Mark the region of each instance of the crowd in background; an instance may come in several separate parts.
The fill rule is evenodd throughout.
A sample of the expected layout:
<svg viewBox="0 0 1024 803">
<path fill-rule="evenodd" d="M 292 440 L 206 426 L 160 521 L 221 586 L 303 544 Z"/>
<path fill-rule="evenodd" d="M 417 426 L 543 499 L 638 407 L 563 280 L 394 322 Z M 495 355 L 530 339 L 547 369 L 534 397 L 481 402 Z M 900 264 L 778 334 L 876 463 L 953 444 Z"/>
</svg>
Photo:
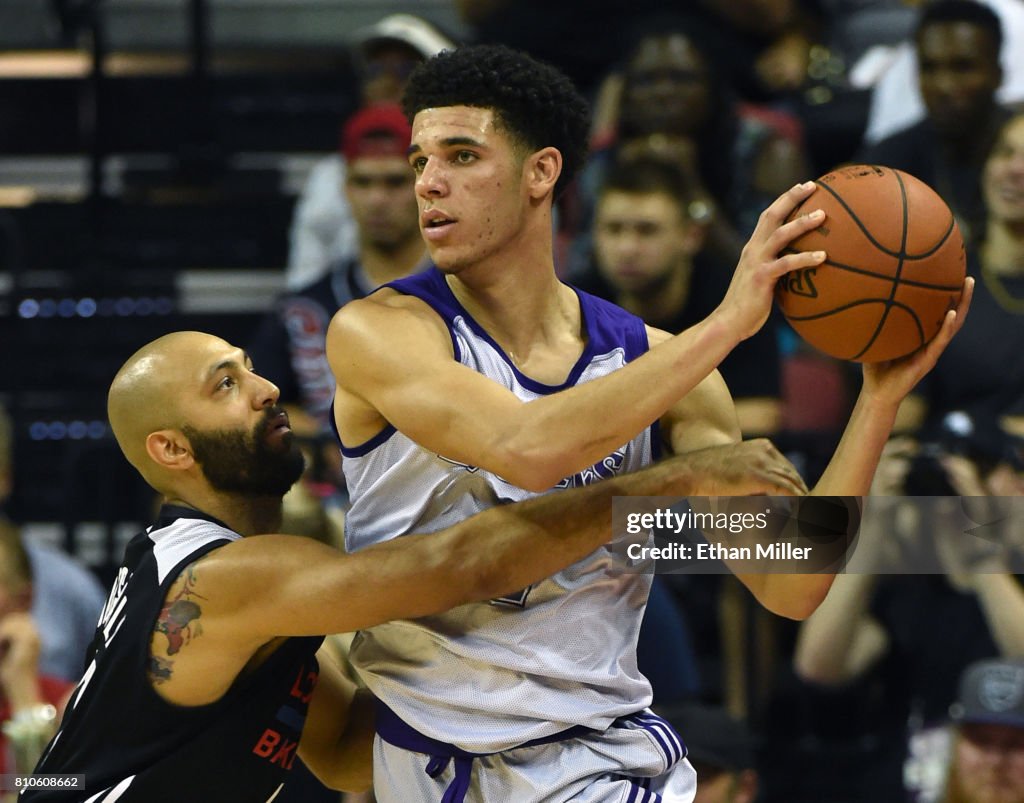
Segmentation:
<svg viewBox="0 0 1024 803">
<path fill-rule="evenodd" d="M 557 204 L 558 271 L 564 280 L 617 303 L 654 326 L 675 333 L 704 318 L 720 301 L 742 247 L 765 205 L 787 188 L 845 162 L 868 162 L 905 170 L 930 184 L 952 208 L 967 246 L 968 272 L 978 280 L 971 315 L 937 367 L 903 407 L 899 428 L 876 475 L 875 494 L 893 499 L 866 507 L 859 549 L 884 553 L 887 544 L 937 541 L 942 525 L 899 498 L 938 495 L 1003 498 L 1024 492 L 1024 114 L 1012 104 L 1024 99 L 1024 4 L 1018 0 L 805 0 L 704 0 L 692 3 L 610 2 L 600 15 L 567 3 L 456 0 L 455 6 L 475 42 L 503 42 L 563 68 L 593 102 L 589 162 Z M 678 726 L 703 779 L 698 802 L 1024 801 L 1024 588 L 1011 569 L 1022 526 L 1010 520 L 995 547 L 982 555 L 947 554 L 938 574 L 889 574 L 882 556 L 875 573 L 841 575 L 822 608 L 803 624 L 780 619 L 760 609 L 729 574 L 657 577 L 638 646 L 640 665 L 654 687 L 655 707 Z M 307 474 L 286 500 L 288 529 L 339 545 L 346 501 L 336 441 L 328 423 L 333 387 L 324 350 L 327 325 L 338 306 L 427 265 L 406 154 L 411 129 L 400 107 L 403 83 L 419 61 L 461 43 L 425 19 L 395 14 L 354 35 L 352 49 L 361 89 L 359 109 L 340 123 L 339 149 L 316 165 L 293 208 L 287 287 L 246 344 L 257 370 L 277 384 L 307 449 Z M 844 422 L 859 379 L 855 366 L 817 354 L 775 317 L 721 363 L 745 436 L 771 437 L 814 482 Z M 80 627 L 70 627 L 72 610 L 93 620 L 102 601 L 86 579 L 45 584 L 59 561 L 30 544 L 25 558 L 14 527 L 0 522 L 0 719 L 59 705 L 84 651 Z M 18 728 L 0 740 L 0 772 L 15 765 Z M 336 800 L 308 783 L 282 800 Z M 0 429 L 0 487 L 6 487 L 8 446 Z M 23 693 L 22 670 L 36 674 L 40 693 Z M 89 604 L 57 598 L 74 586 Z M 37 612 L 38 603 L 51 603 L 61 614 Z"/>
</svg>

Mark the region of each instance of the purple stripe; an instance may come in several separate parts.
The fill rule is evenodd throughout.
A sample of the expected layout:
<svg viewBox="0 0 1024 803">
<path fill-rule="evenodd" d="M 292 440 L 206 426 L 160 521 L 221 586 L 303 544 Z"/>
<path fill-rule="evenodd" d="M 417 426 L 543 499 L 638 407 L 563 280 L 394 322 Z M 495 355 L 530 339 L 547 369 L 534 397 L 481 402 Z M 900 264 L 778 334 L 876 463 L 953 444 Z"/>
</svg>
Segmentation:
<svg viewBox="0 0 1024 803">
<path fill-rule="evenodd" d="M 630 781 L 631 789 L 630 793 L 625 802 L 626 803 L 636 803 L 637 798 L 640 788 L 635 782 Z"/>
<path fill-rule="evenodd" d="M 340 445 L 342 456 L 351 458 L 360 457 L 365 455 L 385 442 L 393 436 L 397 431 L 395 427 L 389 424 L 379 433 L 359 446 L 351 447 L 347 447 L 343 444 Z M 337 434 L 336 427 L 334 432 Z"/>
<path fill-rule="evenodd" d="M 658 743 L 663 751 L 667 762 L 672 765 L 675 762 L 674 753 L 668 746 L 659 733 L 657 729 L 646 724 L 641 723 L 641 727 L 651 734 Z"/>
<path fill-rule="evenodd" d="M 647 723 L 652 726 L 660 727 L 674 748 L 673 752 L 677 756 L 676 760 L 678 761 L 686 755 L 686 748 L 681 739 L 672 726 L 664 719 L 652 713 L 650 714 L 640 714 L 637 718 L 641 721 Z"/>
</svg>

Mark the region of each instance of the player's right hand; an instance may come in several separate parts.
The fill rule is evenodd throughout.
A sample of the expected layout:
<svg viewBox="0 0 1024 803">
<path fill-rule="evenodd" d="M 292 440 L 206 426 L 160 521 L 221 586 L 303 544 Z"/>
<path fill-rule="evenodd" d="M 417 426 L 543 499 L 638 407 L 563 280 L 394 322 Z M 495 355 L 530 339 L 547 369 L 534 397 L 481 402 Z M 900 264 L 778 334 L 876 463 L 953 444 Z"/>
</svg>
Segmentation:
<svg viewBox="0 0 1024 803">
<path fill-rule="evenodd" d="M 780 453 L 768 439 L 759 438 L 728 445 L 710 447 L 682 455 L 688 469 L 694 472 L 696 479 L 692 496 L 801 495 L 808 493 L 808 488 L 792 463 Z"/>
<path fill-rule="evenodd" d="M 805 182 L 786 191 L 761 213 L 757 226 L 744 247 L 726 295 L 716 311 L 717 315 L 723 316 L 731 330 L 742 339 L 752 336 L 763 326 L 769 314 L 777 280 L 790 271 L 817 266 L 827 258 L 823 251 L 782 253 L 792 241 L 820 225 L 826 219 L 823 211 L 815 209 L 788 222 L 786 218 L 817 189 L 815 182 Z"/>
</svg>

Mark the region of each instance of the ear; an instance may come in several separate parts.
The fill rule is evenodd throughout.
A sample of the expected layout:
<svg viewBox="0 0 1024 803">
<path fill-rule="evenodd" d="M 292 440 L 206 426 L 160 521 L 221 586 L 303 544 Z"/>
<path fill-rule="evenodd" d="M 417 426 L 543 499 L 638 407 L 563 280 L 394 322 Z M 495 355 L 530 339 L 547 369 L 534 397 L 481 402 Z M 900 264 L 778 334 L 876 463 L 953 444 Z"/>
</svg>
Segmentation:
<svg viewBox="0 0 1024 803">
<path fill-rule="evenodd" d="M 703 200 L 697 200 L 690 203 L 684 213 L 684 219 L 683 245 L 689 257 L 693 257 L 704 247 L 713 221 L 714 207 Z"/>
<path fill-rule="evenodd" d="M 179 430 L 161 430 L 148 434 L 146 441 L 146 451 L 152 461 L 161 467 L 172 470 L 185 470 L 191 468 L 195 463 L 190 444 L 185 436 Z"/>
<path fill-rule="evenodd" d="M 524 173 L 528 186 L 530 197 L 538 201 L 552 193 L 562 170 L 562 155 L 555 147 L 546 147 L 530 155 L 526 162 Z"/>
</svg>

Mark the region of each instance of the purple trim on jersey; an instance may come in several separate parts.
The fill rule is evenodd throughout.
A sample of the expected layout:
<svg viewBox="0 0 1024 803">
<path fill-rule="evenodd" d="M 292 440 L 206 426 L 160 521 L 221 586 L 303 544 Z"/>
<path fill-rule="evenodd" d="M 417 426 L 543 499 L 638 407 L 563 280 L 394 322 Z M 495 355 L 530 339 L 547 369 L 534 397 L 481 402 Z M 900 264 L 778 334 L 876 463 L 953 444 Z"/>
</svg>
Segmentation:
<svg viewBox="0 0 1024 803">
<path fill-rule="evenodd" d="M 347 447 L 342 443 L 339 435 L 338 439 L 342 455 L 346 457 L 352 458 L 364 456 L 391 438 L 398 430 L 392 425 L 388 424 L 379 433 L 363 443 L 354 447 Z M 338 434 L 335 428 L 335 434 Z"/>
<path fill-rule="evenodd" d="M 648 788 L 650 782 L 650 778 L 639 779 L 627 778 L 632 787 L 631 792 L 624 803 L 662 803 L 662 796 L 651 791 Z M 642 791 L 642 796 L 639 795 Z"/>
<path fill-rule="evenodd" d="M 667 766 L 671 767 L 684 758 L 688 752 L 682 739 L 671 725 L 664 719 L 648 711 L 643 711 L 621 718 L 613 723 L 611 727 L 627 727 L 627 723 L 638 727 L 648 732 L 660 747 L 666 759 Z"/>
<path fill-rule="evenodd" d="M 667 721 L 652 713 L 642 713 L 635 716 L 634 720 L 654 735 L 661 742 L 658 733 L 663 734 L 671 750 L 670 763 L 674 764 L 682 759 L 688 753 L 681 738 Z"/>
<path fill-rule="evenodd" d="M 624 348 L 626 360 L 631 361 L 649 349 L 646 330 L 642 320 L 611 303 L 573 287 L 580 303 L 581 312 L 588 337 L 584 350 L 565 381 L 558 385 L 547 385 L 524 375 L 496 342 L 472 317 L 459 302 L 452 292 L 444 275 L 434 266 L 422 273 L 400 279 L 384 285 L 402 293 L 421 299 L 435 310 L 445 322 L 452 338 L 456 361 L 460 358 L 453 327 L 454 318 L 462 317 L 477 336 L 489 343 L 508 365 L 522 386 L 538 394 L 549 394 L 574 386 L 595 355 L 607 353 L 618 348 Z"/>
<path fill-rule="evenodd" d="M 431 757 L 424 771 L 432 778 L 437 778 L 445 769 L 450 761 L 454 761 L 455 774 L 444 793 L 440 803 L 463 803 L 470 784 L 473 759 L 495 754 L 491 753 L 472 753 L 424 735 L 407 724 L 391 709 L 378 699 L 376 703 L 375 729 L 380 738 L 392 745 L 409 751 L 427 755 Z M 583 726 L 574 726 L 557 733 L 529 741 L 516 747 L 538 746 L 567 740 L 596 732 Z"/>
<path fill-rule="evenodd" d="M 440 315 L 445 322 L 448 329 L 456 361 L 461 361 L 461 352 L 452 325 L 454 318 L 460 315 L 472 320 L 459 303 L 448 286 L 443 274 L 433 264 L 422 272 L 387 283 L 383 287 L 391 288 L 405 295 L 410 295 L 424 301 Z"/>
<path fill-rule="evenodd" d="M 376 435 L 358 446 L 346 447 L 342 441 L 337 426 L 334 410 L 334 403 L 332 399 L 329 418 L 329 424 L 338 442 L 342 456 L 351 458 L 363 456 L 388 440 L 397 431 L 395 427 L 389 424 Z"/>
</svg>

